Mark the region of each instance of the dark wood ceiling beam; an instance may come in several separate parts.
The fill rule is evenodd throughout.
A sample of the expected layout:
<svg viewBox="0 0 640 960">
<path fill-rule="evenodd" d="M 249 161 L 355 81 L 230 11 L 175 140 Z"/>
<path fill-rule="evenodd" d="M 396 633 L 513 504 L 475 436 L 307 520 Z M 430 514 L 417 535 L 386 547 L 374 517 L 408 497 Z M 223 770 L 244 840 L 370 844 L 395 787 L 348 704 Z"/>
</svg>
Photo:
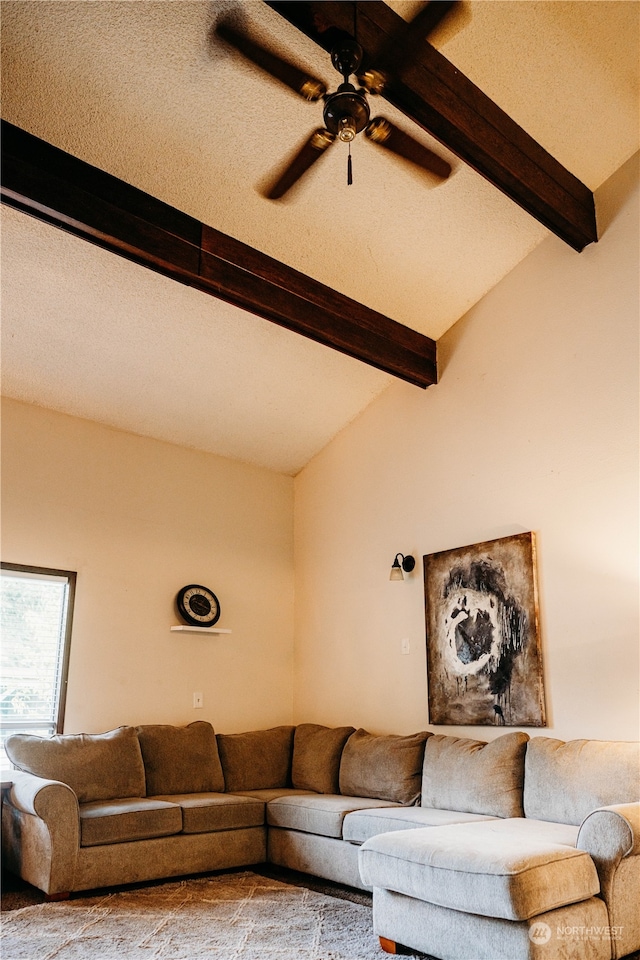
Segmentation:
<svg viewBox="0 0 640 960">
<path fill-rule="evenodd" d="M 594 198 L 590 190 L 555 159 L 428 42 L 419 42 L 411 35 L 409 56 L 401 55 L 407 35 L 405 22 L 381 0 L 357 2 L 357 37 L 365 51 L 365 64 L 380 67 L 378 58 L 393 61 L 393 74 L 384 96 L 391 103 L 572 247 L 579 251 L 597 239 Z M 331 46 L 331 26 L 353 34 L 354 6 L 352 2 L 291 2 L 287 0 L 266 0 L 269 6 L 325 49 Z"/>
<path fill-rule="evenodd" d="M 437 382 L 436 342 L 175 209 L 153 197 L 2 120 L 2 202 L 92 242 L 122 256 L 271 321 L 423 388 Z"/>
</svg>

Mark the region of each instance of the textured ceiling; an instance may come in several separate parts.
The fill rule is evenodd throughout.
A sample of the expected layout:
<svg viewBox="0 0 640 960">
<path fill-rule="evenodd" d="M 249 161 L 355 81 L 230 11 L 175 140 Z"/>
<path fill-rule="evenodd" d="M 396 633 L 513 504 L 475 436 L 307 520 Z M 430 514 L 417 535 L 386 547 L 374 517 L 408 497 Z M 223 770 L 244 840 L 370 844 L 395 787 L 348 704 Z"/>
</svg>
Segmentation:
<svg viewBox="0 0 640 960">
<path fill-rule="evenodd" d="M 388 384 L 390 378 L 377 370 L 139 266 L 9 208 L 3 208 L 2 340 L 3 394 L 143 434 L 266 466 L 280 472 L 295 473 L 350 419 Z"/>
<path fill-rule="evenodd" d="M 190 2 L 2 0 L 2 117 L 410 327 L 437 339 L 548 234 L 547 230 L 424 133 L 417 137 L 453 162 L 454 175 L 440 187 L 360 138 L 353 146 L 354 184 L 347 188 L 345 151 L 338 144 L 282 202 L 265 201 L 258 188 L 321 120 L 321 106 L 305 104 L 210 37 L 217 18 L 231 14 L 265 44 L 301 63 L 334 87 L 338 79 L 325 54 L 261 2 Z M 172 282 L 13 211 L 3 211 L 3 393 L 146 435 L 231 456 L 294 474 L 391 381 L 389 377 L 248 314 Z M 638 2 L 483 0 L 463 3 L 431 39 L 441 52 L 593 191 L 638 149 Z M 408 121 L 380 99 L 373 108 L 416 135 Z M 392 3 L 405 16 L 421 4 Z"/>
</svg>

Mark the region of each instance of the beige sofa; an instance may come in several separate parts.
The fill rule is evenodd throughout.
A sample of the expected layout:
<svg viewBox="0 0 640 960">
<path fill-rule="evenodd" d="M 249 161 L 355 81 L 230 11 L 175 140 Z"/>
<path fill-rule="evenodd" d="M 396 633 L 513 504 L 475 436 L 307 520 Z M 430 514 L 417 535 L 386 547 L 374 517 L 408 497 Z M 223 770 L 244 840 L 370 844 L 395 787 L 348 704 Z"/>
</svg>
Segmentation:
<svg viewBox="0 0 640 960">
<path fill-rule="evenodd" d="M 38 738 L 20 734 L 7 740 L 7 752 L 18 772 L 1 811 L 4 864 L 53 898 L 92 888 L 260 863 L 265 861 L 374 891 L 374 927 L 387 951 L 402 943 L 446 960 L 597 958 L 621 957 L 640 947 L 640 925 L 635 908 L 640 899 L 640 815 L 637 744 L 576 741 L 569 743 L 513 732 L 489 742 L 420 733 L 410 736 L 377 736 L 350 727 L 332 728 L 311 724 L 216 736 L 210 724 L 199 722 L 183 727 L 164 725 L 119 728 L 106 734 Z"/>
<path fill-rule="evenodd" d="M 2 803 L 2 841 L 5 866 L 52 897 L 65 897 L 69 892 L 271 861 L 359 887 L 357 849 L 341 840 L 342 822 L 350 811 L 415 803 L 419 796 L 426 734 L 375 737 L 352 727 L 328 728 L 311 724 L 216 736 L 210 723 L 199 721 L 184 727 L 165 725 L 127 726 L 99 735 L 63 735 L 47 739 L 17 734 L 6 740 L 6 753 L 16 769 L 15 782 Z"/>
<path fill-rule="evenodd" d="M 569 743 L 537 736 L 526 744 L 521 815 L 442 827 L 371 835 L 360 847 L 360 870 L 363 881 L 373 888 L 374 929 L 390 953 L 399 942 L 444 960 L 511 960 L 522 957 L 534 960 L 611 960 L 640 949 L 640 751 L 637 743 L 576 740 Z M 475 781 L 489 783 L 482 762 L 503 737 L 485 747 L 447 737 L 432 737 L 426 746 L 422 803 L 468 808 L 477 795 Z M 466 754 L 471 762 L 455 763 Z"/>
</svg>

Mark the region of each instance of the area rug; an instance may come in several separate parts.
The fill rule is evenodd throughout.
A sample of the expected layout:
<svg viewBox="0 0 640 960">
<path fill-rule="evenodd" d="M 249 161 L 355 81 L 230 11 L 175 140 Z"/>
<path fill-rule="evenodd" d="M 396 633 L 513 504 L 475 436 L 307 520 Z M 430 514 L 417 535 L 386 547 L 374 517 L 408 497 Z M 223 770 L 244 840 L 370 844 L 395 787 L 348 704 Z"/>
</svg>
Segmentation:
<svg viewBox="0 0 640 960">
<path fill-rule="evenodd" d="M 248 872 L 235 874 L 174 882 L 55 903 L 45 903 L 4 913 L 2 924 L 2 960 L 374 960 L 385 957 L 372 930 L 371 908 Z"/>
</svg>

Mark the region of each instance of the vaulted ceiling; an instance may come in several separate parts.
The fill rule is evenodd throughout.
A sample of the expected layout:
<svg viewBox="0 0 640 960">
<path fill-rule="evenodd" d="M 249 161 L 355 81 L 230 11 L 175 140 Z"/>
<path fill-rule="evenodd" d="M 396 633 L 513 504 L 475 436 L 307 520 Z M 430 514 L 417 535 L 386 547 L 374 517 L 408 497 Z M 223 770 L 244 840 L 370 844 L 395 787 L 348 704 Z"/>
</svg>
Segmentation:
<svg viewBox="0 0 640 960">
<path fill-rule="evenodd" d="M 263 188 L 283 161 L 321 123 L 322 107 L 300 100 L 215 38 L 215 23 L 226 16 L 280 54 L 307 67 L 334 89 L 339 80 L 325 51 L 262 2 L 137 2 L 133 0 L 2 0 L 3 119 L 352 300 L 435 340 L 550 233 L 544 226 L 401 112 L 405 104 L 376 101 L 373 108 L 452 163 L 453 175 L 442 184 L 358 138 L 352 146 L 354 183 L 346 185 L 346 150 L 338 143 L 282 201 L 265 200 Z M 273 324 L 261 316 L 150 271 L 14 209 L 3 207 L 3 394 L 139 433 L 231 456 L 293 475 L 390 382 L 390 375 Z M 464 0 L 429 38 L 436 48 L 592 192 L 638 149 L 638 2 Z M 397 12 L 409 19 L 423 4 L 392 3 Z"/>
</svg>

